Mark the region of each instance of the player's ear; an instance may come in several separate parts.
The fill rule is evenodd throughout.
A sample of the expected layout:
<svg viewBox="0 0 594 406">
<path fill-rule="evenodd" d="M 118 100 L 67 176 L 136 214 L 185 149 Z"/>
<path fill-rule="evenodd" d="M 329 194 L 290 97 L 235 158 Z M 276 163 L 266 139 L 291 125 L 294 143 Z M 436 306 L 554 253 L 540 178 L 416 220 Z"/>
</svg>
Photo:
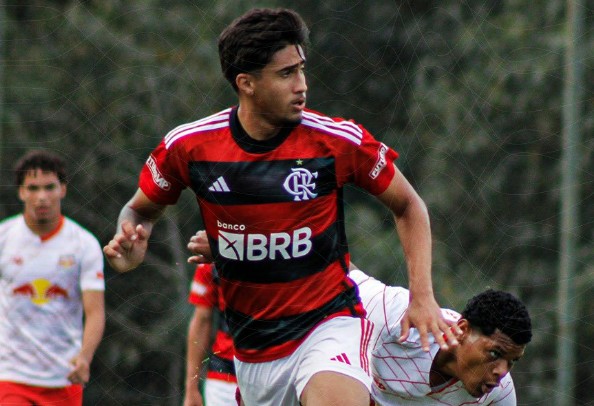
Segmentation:
<svg viewBox="0 0 594 406">
<path fill-rule="evenodd" d="M 462 344 L 466 338 L 470 335 L 472 329 L 468 320 L 462 318 L 457 321 L 458 328 L 459 327 L 462 332 L 462 334 L 457 337 L 458 341 Z"/>
<path fill-rule="evenodd" d="M 236 76 L 236 84 L 239 91 L 241 93 L 251 96 L 254 94 L 254 78 L 252 74 L 246 73 L 241 73 Z"/>
<path fill-rule="evenodd" d="M 20 201 L 23 202 L 24 202 L 25 194 L 25 189 L 23 185 L 20 185 L 18 188 L 18 196 Z"/>
</svg>

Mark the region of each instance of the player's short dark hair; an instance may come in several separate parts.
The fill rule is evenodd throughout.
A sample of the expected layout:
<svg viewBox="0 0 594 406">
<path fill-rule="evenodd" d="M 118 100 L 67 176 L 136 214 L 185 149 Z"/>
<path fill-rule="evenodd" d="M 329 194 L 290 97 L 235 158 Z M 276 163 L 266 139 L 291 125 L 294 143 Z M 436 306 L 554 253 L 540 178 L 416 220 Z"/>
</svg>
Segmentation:
<svg viewBox="0 0 594 406">
<path fill-rule="evenodd" d="M 300 45 L 304 48 L 308 41 L 309 31 L 301 16 L 293 10 L 281 8 L 274 9 L 264 8 L 255 8 L 234 20 L 220 35 L 218 44 L 220 63 L 224 75 L 236 91 L 238 90 L 235 80 L 239 73 L 254 73 L 259 71 L 270 62 L 275 53 L 288 45 Z"/>
<path fill-rule="evenodd" d="M 44 172 L 50 172 L 56 174 L 60 183 L 65 184 L 66 182 L 66 173 L 64 161 L 57 155 L 51 152 L 43 150 L 32 150 L 18 160 L 14 167 L 15 184 L 18 186 L 22 186 L 27 173 L 38 169 Z"/>
<path fill-rule="evenodd" d="M 489 289 L 470 299 L 462 313 L 462 317 L 468 321 L 472 327 L 480 329 L 482 333 L 489 336 L 498 330 L 510 337 L 517 345 L 524 345 L 530 342 L 532 337 L 531 320 L 527 308 L 518 298 L 507 292 Z"/>
</svg>

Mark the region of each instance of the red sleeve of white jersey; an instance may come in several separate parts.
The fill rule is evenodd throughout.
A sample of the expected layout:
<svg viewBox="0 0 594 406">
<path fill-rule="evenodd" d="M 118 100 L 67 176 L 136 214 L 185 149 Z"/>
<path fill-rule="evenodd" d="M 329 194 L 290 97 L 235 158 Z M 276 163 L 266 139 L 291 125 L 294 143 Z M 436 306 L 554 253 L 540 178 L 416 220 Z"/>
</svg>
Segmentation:
<svg viewBox="0 0 594 406">
<path fill-rule="evenodd" d="M 196 306 L 215 307 L 217 303 L 217 289 L 213 279 L 212 268 L 212 264 L 199 264 L 196 268 L 192 283 L 188 300 L 190 303 Z"/>
<path fill-rule="evenodd" d="M 366 130 L 360 126 L 359 127 L 362 131 L 362 136 L 359 143 L 342 143 L 345 150 L 337 156 L 337 170 L 339 179 L 344 180 L 344 183 L 351 182 L 375 195 L 379 195 L 387 189 L 395 173 L 393 162 L 398 158 L 398 153 L 384 144 L 378 141 Z"/>
<path fill-rule="evenodd" d="M 159 204 L 175 204 L 180 195 L 182 190 L 186 187 L 188 178 L 188 167 L 185 155 L 182 150 L 173 146 L 167 149 L 164 142 L 161 142 L 148 158 L 141 172 L 139 180 L 139 187 L 147 196 L 152 201 Z"/>
</svg>

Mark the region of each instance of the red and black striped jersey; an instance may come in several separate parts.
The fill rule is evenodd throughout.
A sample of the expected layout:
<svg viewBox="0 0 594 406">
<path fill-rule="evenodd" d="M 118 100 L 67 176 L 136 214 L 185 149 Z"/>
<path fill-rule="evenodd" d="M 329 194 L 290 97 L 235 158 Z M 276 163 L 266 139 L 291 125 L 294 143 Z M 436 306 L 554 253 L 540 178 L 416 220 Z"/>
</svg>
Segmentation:
<svg viewBox="0 0 594 406">
<path fill-rule="evenodd" d="M 208 361 L 207 378 L 212 379 L 218 379 L 230 382 L 237 382 L 233 362 L 234 352 L 232 338 L 229 333 L 228 326 L 224 318 L 225 305 L 220 290 L 218 275 L 215 267 L 211 264 L 199 264 L 196 268 L 191 286 L 190 293 L 188 301 L 195 306 L 201 306 L 213 310 L 213 319 L 216 323 L 214 326 L 216 330 L 215 337 L 211 350 L 211 355 Z"/>
<path fill-rule="evenodd" d="M 354 284 L 347 276 L 349 258 L 344 226 L 342 191 L 346 183 L 352 183 L 376 195 L 385 191 L 394 175 L 393 161 L 397 158 L 396 152 L 376 140 L 362 127 L 350 121 L 325 116 L 311 110 L 304 111 L 301 122 L 282 129 L 278 135 L 267 141 L 257 141 L 248 136 L 239 123 L 236 108 L 230 108 L 204 119 L 180 126 L 170 132 L 148 158 L 140 176 L 139 186 L 152 201 L 162 204 L 174 204 L 185 187 L 190 187 L 196 194 L 215 261 L 226 306 L 226 316 L 234 342 L 237 359 L 249 362 L 263 362 L 284 357 L 292 352 L 314 327 L 326 318 L 341 315 L 364 315 Z"/>
</svg>

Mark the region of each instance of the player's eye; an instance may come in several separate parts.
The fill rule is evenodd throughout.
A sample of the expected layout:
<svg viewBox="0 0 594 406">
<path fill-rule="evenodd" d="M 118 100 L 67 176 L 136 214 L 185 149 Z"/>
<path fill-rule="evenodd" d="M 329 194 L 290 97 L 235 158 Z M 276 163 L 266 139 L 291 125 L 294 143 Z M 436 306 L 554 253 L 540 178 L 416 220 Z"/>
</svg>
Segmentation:
<svg viewBox="0 0 594 406">
<path fill-rule="evenodd" d="M 489 351 L 489 355 L 492 359 L 496 359 L 494 360 L 501 358 L 502 354 L 499 351 L 495 350 L 491 350 Z"/>
</svg>

